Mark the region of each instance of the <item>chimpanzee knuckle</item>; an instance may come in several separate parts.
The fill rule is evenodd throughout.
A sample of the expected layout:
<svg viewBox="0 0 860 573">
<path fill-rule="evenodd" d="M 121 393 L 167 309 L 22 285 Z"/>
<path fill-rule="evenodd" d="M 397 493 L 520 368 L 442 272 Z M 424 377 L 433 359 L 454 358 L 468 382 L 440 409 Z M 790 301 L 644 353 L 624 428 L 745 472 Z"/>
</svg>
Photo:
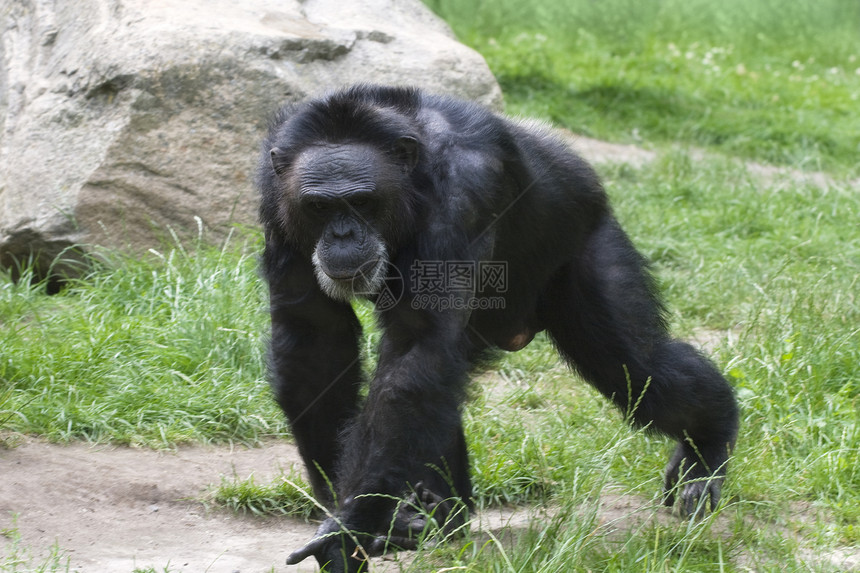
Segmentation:
<svg viewBox="0 0 860 573">
<path fill-rule="evenodd" d="M 418 548 L 421 540 L 417 537 L 403 537 L 393 536 L 386 539 L 388 551 L 414 550 Z"/>
<path fill-rule="evenodd" d="M 410 519 L 408 526 L 408 530 L 412 533 L 417 535 L 424 531 L 428 526 L 428 522 L 427 517 L 423 514 L 417 514 Z"/>
<path fill-rule="evenodd" d="M 684 484 L 681 495 L 681 501 L 680 508 L 682 515 L 690 517 L 701 517 L 709 511 L 713 511 L 717 509 L 721 498 L 721 492 L 722 480 L 719 478 L 700 478 L 699 480 Z"/>
<path fill-rule="evenodd" d="M 421 503 L 421 504 L 426 505 L 438 499 L 438 497 L 430 489 L 423 486 L 419 489 L 415 488 Z"/>
</svg>

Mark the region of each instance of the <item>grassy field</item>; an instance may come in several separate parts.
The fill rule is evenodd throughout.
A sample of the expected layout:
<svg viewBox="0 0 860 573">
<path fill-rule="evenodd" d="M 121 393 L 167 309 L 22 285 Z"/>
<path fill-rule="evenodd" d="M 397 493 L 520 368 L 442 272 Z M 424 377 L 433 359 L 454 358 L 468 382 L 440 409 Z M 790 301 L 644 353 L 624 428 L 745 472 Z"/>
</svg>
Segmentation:
<svg viewBox="0 0 860 573">
<path fill-rule="evenodd" d="M 265 289 L 256 270 L 256 251 L 260 241 L 256 239 L 214 250 L 194 244 L 194 255 L 175 245 L 163 254 L 154 250 L 142 258 L 106 253 L 107 261 L 93 258 L 93 272 L 55 296 L 46 297 L 40 288 L 4 281 L 0 298 L 0 338 L 4 350 L 0 376 L 5 386 L 5 403 L 0 403 L 0 421 L 20 431 L 39 434 L 56 441 L 79 439 L 161 447 L 189 441 L 258 443 L 263 437 L 284 434 L 285 428 L 272 401 L 264 377 Z"/>
<path fill-rule="evenodd" d="M 574 131 L 600 138 L 647 144 L 685 142 L 767 162 L 858 174 L 860 131 L 860 4 L 852 0 L 727 0 L 717 3 L 705 0 L 538 0 L 526 3 L 509 0 L 427 0 L 427 4 L 448 20 L 459 37 L 484 54 L 502 86 L 510 113 L 547 118 Z"/>
<path fill-rule="evenodd" d="M 742 428 L 721 507 L 709 517 L 693 522 L 657 517 L 659 474 L 671 448 L 664 439 L 628 429 L 617 412 L 565 369 L 541 337 L 520 353 L 506 355 L 497 369 L 481 377 L 465 413 L 478 505 L 524 504 L 550 511 L 515 541 L 476 537 L 423 551 L 403 570 L 529 571 L 842 571 L 840 556 L 858 553 L 860 526 L 860 189 L 851 180 L 860 174 L 860 3 L 834 0 L 787 3 L 770 0 L 687 1 L 580 0 L 528 3 L 500 0 L 466 3 L 449 0 L 428 3 L 450 22 L 459 36 L 485 54 L 503 86 L 509 112 L 549 119 L 576 132 L 655 148 L 659 159 L 640 168 L 618 163 L 599 166 L 621 221 L 653 265 L 670 307 L 673 331 L 703 344 L 735 387 L 742 406 Z M 0 438 L 13 448 L 15 431 L 58 441 L 85 439 L 163 448 L 186 442 L 258 443 L 288 432 L 268 393 L 263 364 L 266 293 L 255 266 L 261 238 L 255 231 L 239 231 L 223 246 L 169 244 L 140 258 L 104 252 L 88 275 L 54 296 L 0 274 Z M 308 514 L 307 500 L 284 481 L 269 484 L 224 481 L 215 498 L 227 507 L 252 513 Z M 737 158 L 827 171 L 830 183 L 815 186 L 788 175 L 765 177 L 744 167 Z M 628 511 L 607 516 L 598 503 L 608 493 L 633 501 Z M 25 571 L 14 555 L 0 556 L 0 572 Z M 373 324 L 369 308 L 359 307 L 371 333 L 366 352 L 372 357 Z M 61 565 L 41 564 L 43 571 L 63 570 Z"/>
</svg>

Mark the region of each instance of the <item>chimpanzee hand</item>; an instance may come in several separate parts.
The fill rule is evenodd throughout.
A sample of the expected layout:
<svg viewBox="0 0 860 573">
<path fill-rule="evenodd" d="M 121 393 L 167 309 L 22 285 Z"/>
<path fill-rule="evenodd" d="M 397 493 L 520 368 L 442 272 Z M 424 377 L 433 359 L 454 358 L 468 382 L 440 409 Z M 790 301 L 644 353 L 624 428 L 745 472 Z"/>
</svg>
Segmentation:
<svg viewBox="0 0 860 573">
<path fill-rule="evenodd" d="M 388 534 L 374 537 L 348 531 L 333 517 L 327 518 L 318 529 L 312 540 L 303 547 L 289 555 L 286 562 L 289 565 L 296 564 L 311 556 L 316 558 L 321 570 L 326 573 L 365 573 L 370 570 L 366 559 L 397 550 L 413 550 L 417 548 L 419 536 L 427 524 L 427 518 L 409 498 L 395 514 Z"/>
<path fill-rule="evenodd" d="M 449 526 L 454 529 L 464 521 L 460 518 L 450 519 L 454 503 L 436 494 L 419 482 L 414 488 L 412 493 L 399 503 L 385 534 L 373 536 L 351 532 L 333 517 L 327 518 L 321 525 L 310 542 L 287 558 L 287 565 L 296 564 L 311 556 L 316 558 L 322 571 L 329 573 L 366 573 L 369 569 L 366 558 L 379 556 L 393 551 L 417 549 L 422 534 L 426 533 L 431 520 L 435 520 L 446 534 L 452 533 L 447 530 Z"/>
<path fill-rule="evenodd" d="M 359 573 L 368 571 L 366 555 L 357 545 L 351 534 L 333 517 L 329 517 L 319 527 L 312 540 L 303 547 L 289 555 L 286 562 L 289 565 L 296 564 L 313 555 L 318 561 L 321 571 L 328 573 Z"/>
<path fill-rule="evenodd" d="M 412 493 L 399 503 L 386 533 L 375 538 L 367 548 L 369 555 L 373 557 L 394 551 L 417 549 L 421 538 L 429 532 L 434 521 L 446 535 L 464 523 L 459 515 L 450 520 L 455 501 L 443 498 L 424 486 L 423 482 L 418 482 L 414 487 Z"/>
</svg>

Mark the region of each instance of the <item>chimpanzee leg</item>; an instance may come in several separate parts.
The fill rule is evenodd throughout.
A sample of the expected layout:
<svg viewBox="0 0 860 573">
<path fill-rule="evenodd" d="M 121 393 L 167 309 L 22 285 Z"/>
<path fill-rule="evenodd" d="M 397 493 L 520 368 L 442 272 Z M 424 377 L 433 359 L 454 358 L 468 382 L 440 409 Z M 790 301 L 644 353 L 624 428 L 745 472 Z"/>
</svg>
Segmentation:
<svg viewBox="0 0 860 573">
<path fill-rule="evenodd" d="M 377 371 L 361 411 L 343 434 L 344 451 L 340 459 L 338 489 L 348 507 L 341 507 L 341 514 L 356 531 L 381 532 L 389 513 L 381 507 L 392 505 L 392 500 L 383 496 L 398 496 L 410 487 L 422 482 L 424 488 L 443 498 L 459 495 L 466 497 L 471 494 L 466 451 L 459 408 L 465 382 L 465 367 L 436 345 L 435 340 L 413 345 L 406 355 L 392 357 L 393 352 L 386 351 L 387 334 L 380 347 L 380 356 Z M 384 497 L 367 496 L 360 500 L 349 498 L 357 494 L 380 494 Z"/>
<path fill-rule="evenodd" d="M 312 541 L 289 556 L 287 562 L 293 564 L 313 555 L 324 570 L 355 573 L 364 569 L 363 554 L 375 551 L 377 539 L 388 532 L 393 518 L 398 516 L 398 499 L 420 480 L 429 480 L 437 488 L 441 477 L 431 465 L 451 466 L 457 487 L 468 487 L 465 477 L 467 466 L 459 406 L 462 402 L 468 365 L 463 350 L 461 320 L 447 315 L 418 311 L 407 324 L 420 324 L 421 328 L 400 331 L 390 327 L 382 338 L 376 372 L 361 410 L 342 433 L 342 451 L 339 457 L 337 489 L 339 495 L 337 513 L 323 523 Z M 446 483 L 441 492 L 432 492 L 431 501 L 435 501 L 453 488 Z M 396 310 L 390 310 L 382 319 L 388 321 Z"/>
<path fill-rule="evenodd" d="M 581 253 L 560 271 L 542 298 L 540 314 L 560 352 L 589 382 L 631 416 L 635 425 L 654 428 L 676 439 L 679 444 L 666 471 L 666 501 L 670 504 L 674 502 L 672 491 L 680 476 L 685 484 L 681 494 L 682 510 L 688 513 L 695 511 L 699 499 L 708 496 L 713 507 L 717 504 L 727 459 L 736 438 L 738 426 L 738 410 L 732 389 L 716 368 L 688 344 L 669 338 L 655 290 L 642 258 L 613 218 L 607 216 L 587 241 Z"/>
<path fill-rule="evenodd" d="M 319 334 L 317 342 L 332 350 L 322 353 L 314 348 L 284 350 L 286 336 L 280 332 L 284 327 L 273 323 L 274 341 L 271 350 L 272 385 L 277 402 L 288 418 L 292 432 L 308 472 L 310 482 L 318 500 L 328 506 L 333 502 L 332 487 L 335 480 L 336 461 L 340 451 L 338 440 L 340 431 L 355 414 L 360 372 L 357 347 L 353 356 L 346 351 L 354 344 L 347 323 L 339 332 L 335 329 L 325 335 Z"/>
<path fill-rule="evenodd" d="M 349 304 L 333 301 L 319 290 L 311 267 L 297 258 L 279 255 L 280 260 L 271 261 L 267 249 L 266 271 L 269 276 L 272 332 L 269 354 L 270 378 L 276 400 L 286 415 L 309 475 L 317 500 L 331 507 L 334 501 L 332 487 L 336 480 L 337 459 L 341 450 L 339 443 L 340 433 L 356 413 L 361 376 L 358 341 L 361 334 L 361 326 Z"/>
</svg>

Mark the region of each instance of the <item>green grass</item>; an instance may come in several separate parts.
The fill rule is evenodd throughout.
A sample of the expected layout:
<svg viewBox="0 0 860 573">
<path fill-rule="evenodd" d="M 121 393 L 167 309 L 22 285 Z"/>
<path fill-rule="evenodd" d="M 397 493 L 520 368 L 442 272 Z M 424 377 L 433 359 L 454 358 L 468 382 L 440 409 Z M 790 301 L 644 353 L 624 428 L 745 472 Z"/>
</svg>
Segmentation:
<svg viewBox="0 0 860 573">
<path fill-rule="evenodd" d="M 4 573 L 66 573 L 70 572 L 68 555 L 55 543 L 49 550 L 47 557 L 39 559 L 32 556 L 30 550 L 21 544 L 21 537 L 18 529 L 14 527 L 9 529 L 0 529 L 0 547 L 4 547 L 0 555 L 0 570 Z"/>
<path fill-rule="evenodd" d="M 55 296 L 47 297 L 42 288 L 4 278 L 0 284 L 0 342 L 3 348 L 0 376 L 0 421 L 17 431 L 42 435 L 51 440 L 81 439 L 168 448 L 182 442 L 236 442 L 255 444 L 267 437 L 284 435 L 285 426 L 270 398 L 265 378 L 263 354 L 265 289 L 257 274 L 255 244 L 228 245 L 220 249 L 196 244 L 192 253 L 177 245 L 139 257 L 108 253 L 93 258 L 93 271 Z"/>
<path fill-rule="evenodd" d="M 309 519 L 318 509 L 308 485 L 298 471 L 293 470 L 288 474 L 283 473 L 272 482 L 258 483 L 253 476 L 243 479 L 234 476 L 230 478 L 222 476 L 220 485 L 213 490 L 211 499 L 216 505 L 230 509 L 237 513 L 261 516 L 283 515 Z"/>
<path fill-rule="evenodd" d="M 836 0 L 785 2 L 778 0 L 729 0 L 721 3 L 704 0 L 539 0 L 535 2 L 504 0 L 462 2 L 458 0 L 427 0 L 427 4 L 450 22 L 458 36 L 482 53 L 502 86 L 509 113 L 547 118 L 576 132 L 612 140 L 653 144 L 683 142 L 749 158 L 810 169 L 832 169 L 857 175 L 860 140 L 860 4 L 852 0 Z"/>
</svg>

